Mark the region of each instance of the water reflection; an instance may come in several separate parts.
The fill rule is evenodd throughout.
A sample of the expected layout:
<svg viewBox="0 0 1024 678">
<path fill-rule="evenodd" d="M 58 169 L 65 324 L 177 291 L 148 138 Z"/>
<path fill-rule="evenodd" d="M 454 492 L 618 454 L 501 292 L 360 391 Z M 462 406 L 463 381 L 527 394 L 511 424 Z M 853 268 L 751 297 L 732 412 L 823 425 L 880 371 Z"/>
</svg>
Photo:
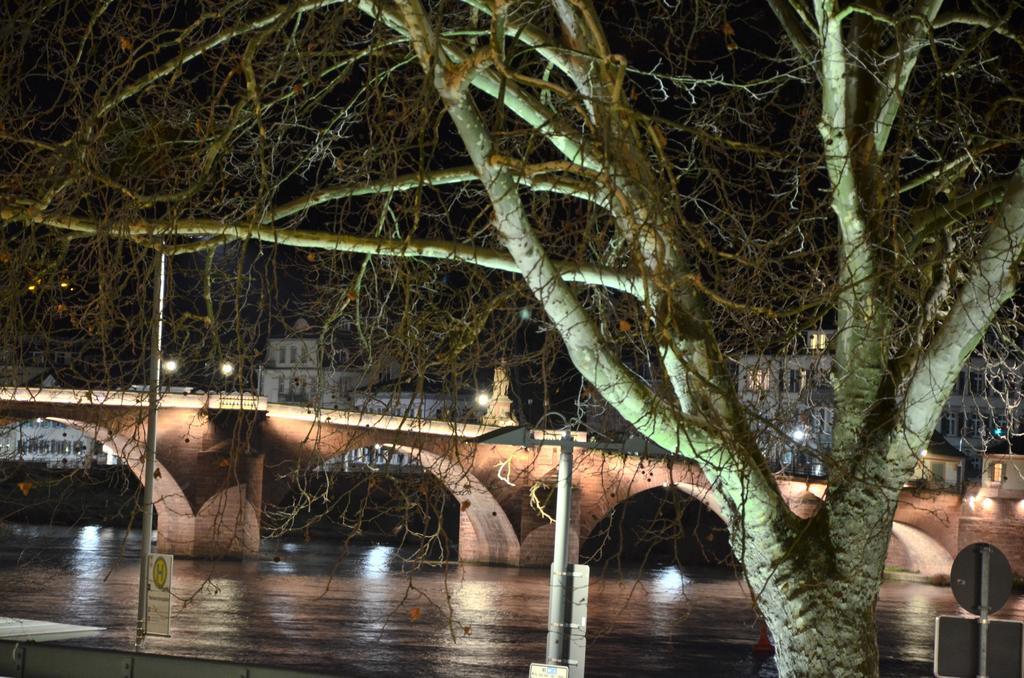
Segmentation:
<svg viewBox="0 0 1024 678">
<path fill-rule="evenodd" d="M 473 565 L 414 569 L 393 547 L 347 546 L 318 541 L 299 543 L 267 541 L 259 561 L 215 562 L 175 559 L 172 638 L 147 640 L 147 651 L 291 666 L 348 676 L 523 676 L 529 663 L 544 658 L 548 576 L 545 569 L 527 570 Z M 587 678 L 633 675 L 774 676 L 773 665 L 758 666 L 749 651 L 759 635 L 748 595 L 727 569 L 657 567 L 642 573 L 636 570 L 607 571 L 593 567 L 588 616 Z M 5 614 L 108 627 L 109 633 L 79 643 L 124 649 L 131 645 L 136 601 L 138 534 L 111 528 L 59 528 L 0 525 L 0 594 Z M 894 581 L 884 586 L 878 607 L 880 645 L 884 676 L 929 676 L 934 615 L 955 613 L 956 605 L 947 589 Z M 1015 596 L 1001 616 L 1020 617 L 1024 604 Z"/>
<path fill-rule="evenodd" d="M 365 577 L 372 578 L 379 578 L 384 577 L 387 573 L 387 567 L 395 549 L 393 547 L 377 545 L 370 548 L 362 560 L 362 572 Z"/>
</svg>

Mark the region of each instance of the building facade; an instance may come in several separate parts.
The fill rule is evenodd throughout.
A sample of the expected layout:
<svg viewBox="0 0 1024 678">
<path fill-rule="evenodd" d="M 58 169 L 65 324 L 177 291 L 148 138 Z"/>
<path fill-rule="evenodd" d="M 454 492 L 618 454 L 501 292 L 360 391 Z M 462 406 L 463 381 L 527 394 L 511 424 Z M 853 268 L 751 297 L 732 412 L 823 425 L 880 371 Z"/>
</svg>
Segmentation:
<svg viewBox="0 0 1024 678">
<path fill-rule="evenodd" d="M 342 327 L 339 334 L 334 336 L 331 349 L 321 349 L 321 337 L 301 318 L 280 335 L 270 337 L 266 343 L 265 360 L 259 372 L 259 393 L 271 402 L 356 411 L 409 418 L 467 420 L 479 419 L 488 409 L 491 396 L 464 389 L 453 391 L 430 379 L 401 380 L 399 361 L 387 356 L 379 356 L 373 361 L 363 360 L 357 348 L 357 342 L 350 328 Z"/>
<path fill-rule="evenodd" d="M 776 470 L 796 475 L 822 477 L 827 475 L 827 459 L 831 450 L 834 421 L 834 395 L 830 380 L 832 357 L 829 347 L 833 332 L 829 330 L 811 330 L 801 337 L 798 350 L 786 355 L 745 355 L 733 359 L 731 366 L 741 401 L 751 412 L 764 450 Z M 980 475 L 984 452 L 1007 447 L 1021 432 L 1021 422 L 1016 410 L 1021 388 L 1015 383 L 1016 371 L 1001 365 L 992 369 L 981 356 L 972 356 L 963 369 L 935 427 L 935 434 L 927 447 L 919 452 L 921 462 L 915 474 L 915 482 L 953 486 Z M 592 395 L 580 405 L 586 410 L 588 425 L 610 437 L 627 435 L 632 429 L 598 396 Z"/>
</svg>

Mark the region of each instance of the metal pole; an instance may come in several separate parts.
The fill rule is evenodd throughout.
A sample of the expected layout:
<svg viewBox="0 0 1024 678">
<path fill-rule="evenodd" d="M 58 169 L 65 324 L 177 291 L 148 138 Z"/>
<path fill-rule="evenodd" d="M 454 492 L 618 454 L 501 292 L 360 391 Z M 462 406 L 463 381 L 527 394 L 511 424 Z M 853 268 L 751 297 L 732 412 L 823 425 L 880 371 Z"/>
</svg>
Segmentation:
<svg viewBox="0 0 1024 678">
<path fill-rule="evenodd" d="M 148 415 L 146 448 L 143 472 L 144 476 L 142 533 L 140 546 L 139 593 L 135 650 L 140 649 L 146 633 L 148 574 L 148 559 L 152 541 L 154 478 L 156 451 L 156 434 L 158 402 L 159 398 L 163 323 L 163 312 L 166 284 L 166 254 L 161 252 L 154 273 L 153 305 L 149 385 Z"/>
<path fill-rule="evenodd" d="M 547 660 L 549 664 L 557 664 L 568 665 L 567 618 L 566 594 L 565 587 L 573 585 L 567 573 L 572 485 L 572 457 L 574 444 L 571 431 L 566 431 L 561 441 L 556 504 L 554 552 L 551 573 L 547 644 Z"/>
<path fill-rule="evenodd" d="M 989 618 L 989 581 L 991 548 L 986 544 L 980 547 L 981 555 L 979 609 L 979 655 L 978 678 L 988 678 L 987 667 L 987 654 Z"/>
</svg>

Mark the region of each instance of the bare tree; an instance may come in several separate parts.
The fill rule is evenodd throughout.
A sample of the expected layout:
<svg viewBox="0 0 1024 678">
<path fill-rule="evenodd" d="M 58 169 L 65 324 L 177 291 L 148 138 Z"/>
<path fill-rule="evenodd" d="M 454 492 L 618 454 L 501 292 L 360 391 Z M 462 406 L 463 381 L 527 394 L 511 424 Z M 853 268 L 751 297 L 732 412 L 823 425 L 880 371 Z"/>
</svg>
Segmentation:
<svg viewBox="0 0 1024 678">
<path fill-rule="evenodd" d="M 298 0 L 285 5 L 241 0 L 181 10 L 172 3 L 8 3 L 0 36 L 0 214 L 5 222 L 3 302 L 7 315 L 26 304 L 37 265 L 58 263 L 87 273 L 97 261 L 108 267 L 64 313 L 97 337 L 98 350 L 143 334 L 124 305 L 157 249 L 199 263 L 202 305 L 179 326 L 195 335 L 212 325 L 234 327 L 235 352 L 245 354 L 254 321 L 245 311 L 257 255 L 301 276 L 326 328 L 342 317 L 355 320 L 367 348 L 390 343 L 412 373 L 477 364 L 516 353 L 505 341 L 529 318 L 558 337 L 585 381 L 638 431 L 701 465 L 728 517 L 733 548 L 777 643 L 782 676 L 877 676 L 874 611 L 895 504 L 963 363 L 1015 292 L 1024 242 L 1024 168 L 1020 160 L 1023 70 L 1020 2 L 839 2 L 832 0 L 592 3 L 587 0 Z M 813 517 L 796 517 L 781 495 L 765 453 L 785 440 L 787 425 L 740 398 L 734 359 L 742 355 L 785 355 L 803 332 L 832 321 L 834 420 L 826 501 Z M 228 321 L 213 309 L 218 283 L 235 305 Z"/>
</svg>

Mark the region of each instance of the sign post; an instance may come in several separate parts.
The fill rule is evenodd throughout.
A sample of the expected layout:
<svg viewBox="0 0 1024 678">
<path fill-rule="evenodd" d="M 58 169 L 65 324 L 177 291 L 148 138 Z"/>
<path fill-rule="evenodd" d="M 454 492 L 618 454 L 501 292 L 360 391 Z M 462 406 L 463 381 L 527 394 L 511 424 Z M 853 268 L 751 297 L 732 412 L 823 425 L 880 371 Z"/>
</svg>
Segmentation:
<svg viewBox="0 0 1024 678">
<path fill-rule="evenodd" d="M 977 614 L 978 618 L 942 616 L 936 618 L 934 658 L 933 665 L 934 675 L 940 678 L 1024 678 L 1024 624 L 1017 621 L 990 620 L 989 615 L 1002 608 L 1009 596 L 1012 584 L 1012 573 L 1005 555 L 994 546 L 986 543 L 975 543 L 966 547 L 957 555 L 950 573 L 950 586 L 958 603 L 967 611 Z"/>
<path fill-rule="evenodd" d="M 153 309 L 149 381 L 148 412 L 146 434 L 146 444 L 143 467 L 142 529 L 140 545 L 139 580 L 139 592 L 136 625 L 135 650 L 139 650 L 147 631 L 147 599 L 149 560 L 153 530 L 154 494 L 157 436 L 156 432 L 160 392 L 160 379 L 163 323 L 167 276 L 167 254 L 162 251 L 154 270 Z"/>
<path fill-rule="evenodd" d="M 560 439 L 534 438 L 532 432 L 522 427 L 503 427 L 473 439 L 477 443 L 512 445 L 527 447 L 541 445 L 558 445 L 560 450 L 556 504 L 554 551 L 551 568 L 546 663 L 532 663 L 530 669 L 530 678 L 583 678 L 586 644 L 586 622 L 589 580 L 589 566 L 569 563 L 568 552 L 571 507 L 573 448 L 614 451 L 625 454 L 669 456 L 669 451 L 643 439 L 630 438 L 620 444 L 608 444 L 574 441 L 568 426 Z"/>
<path fill-rule="evenodd" d="M 159 636 L 170 637 L 171 588 L 173 565 L 173 556 L 165 554 L 150 554 L 148 558 L 147 597 L 147 605 L 145 622 L 145 634 Z"/>
</svg>

